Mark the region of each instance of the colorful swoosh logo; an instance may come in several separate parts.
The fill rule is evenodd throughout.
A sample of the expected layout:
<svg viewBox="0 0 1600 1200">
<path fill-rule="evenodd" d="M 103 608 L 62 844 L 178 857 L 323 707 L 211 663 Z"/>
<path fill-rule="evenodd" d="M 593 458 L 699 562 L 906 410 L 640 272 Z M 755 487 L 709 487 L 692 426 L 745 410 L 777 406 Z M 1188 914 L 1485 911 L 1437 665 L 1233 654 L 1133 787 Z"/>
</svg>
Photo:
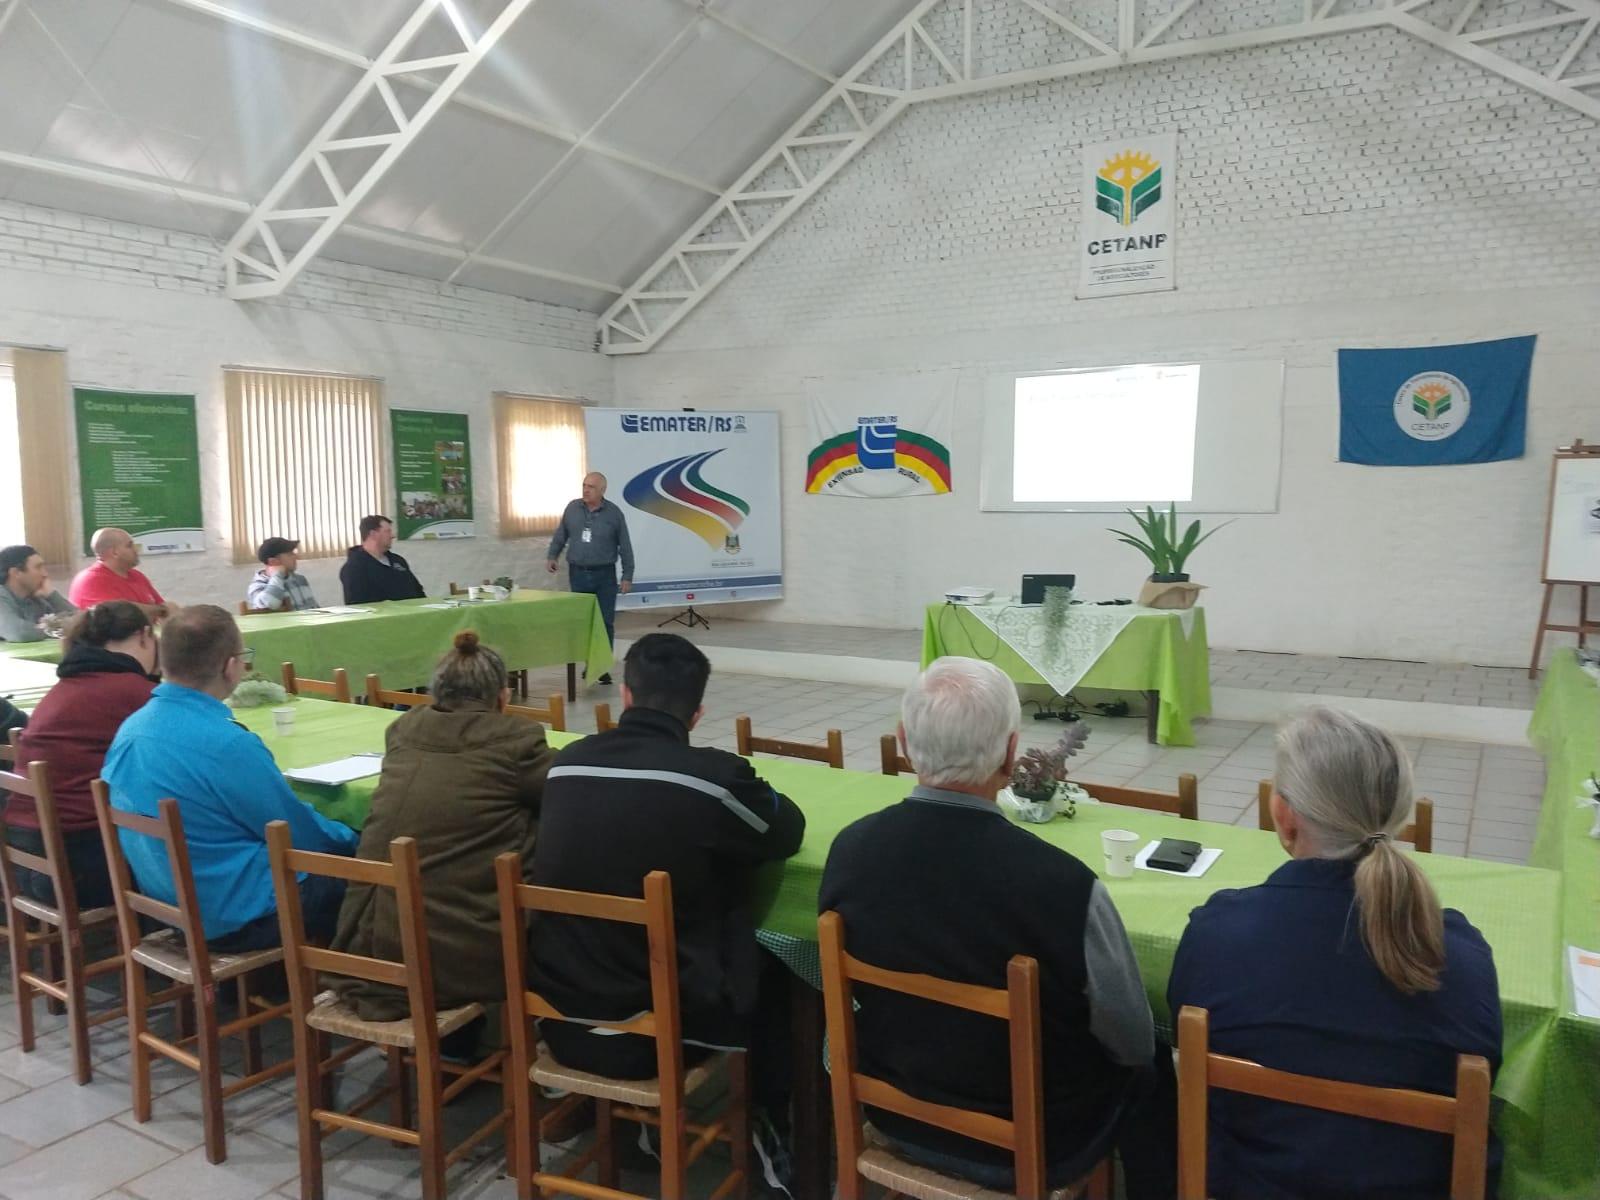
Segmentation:
<svg viewBox="0 0 1600 1200">
<path fill-rule="evenodd" d="M 678 525 L 697 535 L 713 549 L 723 549 L 727 538 L 743 523 L 751 508 L 744 499 L 707 482 L 700 471 L 706 462 L 723 450 L 717 449 L 677 458 L 651 466 L 638 474 L 624 486 L 623 495 L 629 505 Z"/>
</svg>

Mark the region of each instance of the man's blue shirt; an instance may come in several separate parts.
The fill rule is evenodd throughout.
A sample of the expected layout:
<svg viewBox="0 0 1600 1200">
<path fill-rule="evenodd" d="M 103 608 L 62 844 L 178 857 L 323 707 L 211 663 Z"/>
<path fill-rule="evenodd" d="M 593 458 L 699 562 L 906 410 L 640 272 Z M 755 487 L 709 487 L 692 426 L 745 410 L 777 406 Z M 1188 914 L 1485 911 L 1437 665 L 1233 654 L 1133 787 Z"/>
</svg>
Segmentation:
<svg viewBox="0 0 1600 1200">
<path fill-rule="evenodd" d="M 297 849 L 349 855 L 357 846 L 357 832 L 325 818 L 293 795 L 268 749 L 256 735 L 234 722 L 226 705 L 203 692 L 170 682 L 157 686 L 147 704 L 123 723 L 108 753 L 101 774 L 110 787 L 112 808 L 154 818 L 161 798 L 177 799 L 188 846 L 205 936 L 210 941 L 276 911 L 265 839 L 265 826 L 274 819 L 287 821 Z M 161 901 L 176 903 L 176 894 L 166 853 L 155 839 L 124 830 L 119 837 L 139 887 Z"/>
</svg>

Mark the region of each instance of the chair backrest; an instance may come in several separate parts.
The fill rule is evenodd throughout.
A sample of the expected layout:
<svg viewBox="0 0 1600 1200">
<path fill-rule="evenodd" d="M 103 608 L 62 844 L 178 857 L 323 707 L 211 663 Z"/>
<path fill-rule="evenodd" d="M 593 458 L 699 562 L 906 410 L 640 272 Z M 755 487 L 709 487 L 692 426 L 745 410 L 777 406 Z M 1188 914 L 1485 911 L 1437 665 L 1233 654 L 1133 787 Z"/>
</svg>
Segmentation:
<svg viewBox="0 0 1600 1200">
<path fill-rule="evenodd" d="M 390 863 L 292 849 L 290 826 L 278 819 L 265 826 L 269 860 L 281 928 L 293 1020 L 302 1025 L 319 991 L 318 972 L 386 984 L 406 992 L 419 1062 L 437 1062 L 438 1042 L 435 994 L 425 919 L 419 855 L 414 838 L 402 837 L 390 841 Z M 393 890 L 403 956 L 399 962 L 316 947 L 307 941 L 297 878 L 303 873 Z"/>
<path fill-rule="evenodd" d="M 18 914 L 10 907 L 14 897 L 19 896 L 14 868 L 21 867 L 49 877 L 59 913 L 75 922 L 77 907 L 74 884 L 65 850 L 61 827 L 50 786 L 48 764 L 37 758 L 28 764 L 26 774 L 0 769 L 0 795 L 10 791 L 33 800 L 44 851 L 42 856 L 23 851 L 9 844 L 4 816 L 4 804 L 0 802 L 0 896 L 8 907 L 8 927 L 21 928 Z"/>
<path fill-rule="evenodd" d="M 1186 1005 L 1178 1014 L 1179 1086 L 1179 1200 L 1206 1200 L 1208 1089 L 1215 1088 L 1323 1110 L 1446 1134 L 1453 1138 L 1451 1200 L 1480 1200 L 1484 1196 L 1491 1081 L 1487 1060 L 1477 1055 L 1458 1055 L 1455 1095 L 1445 1096 L 1407 1089 L 1372 1086 L 1284 1072 L 1247 1060 L 1209 1052 L 1209 1015 L 1206 1009 Z"/>
<path fill-rule="evenodd" d="M 606 703 L 597 703 L 594 708 L 596 732 L 604 732 L 616 728 L 616 724 L 611 715 L 610 705 Z"/>
<path fill-rule="evenodd" d="M 870 1105 L 1011 1151 L 1015 1161 L 1016 1195 L 1023 1197 L 1045 1196 L 1044 1111 L 1039 976 L 1036 959 L 1015 955 L 1007 965 L 1007 988 L 992 988 L 884 969 L 862 962 L 846 953 L 843 919 L 831 910 L 819 917 L 819 938 L 840 1175 L 839 1200 L 857 1200 L 859 1183 L 854 1167 L 863 1150 L 861 1104 Z M 1012 1100 L 1012 1119 L 919 1100 L 889 1083 L 858 1071 L 853 991 L 856 982 L 994 1017 L 1009 1023 Z"/>
<path fill-rule="evenodd" d="M 1430 799 L 1420 798 L 1414 802 L 1414 820 L 1399 831 L 1398 839 L 1412 844 L 1418 852 L 1432 852 L 1433 805 Z M 1271 831 L 1275 829 L 1270 807 L 1273 785 L 1271 780 L 1262 780 L 1257 787 L 1258 827 L 1264 831 Z"/>
<path fill-rule="evenodd" d="M 470 591 L 469 587 L 459 585 L 453 581 L 449 585 L 449 594 L 453 596 L 468 595 Z M 481 581 L 484 586 L 491 585 L 492 581 L 486 578 Z"/>
<path fill-rule="evenodd" d="M 145 917 L 180 931 L 197 993 L 212 986 L 211 968 L 186 840 L 177 800 L 165 797 L 158 802 L 158 815 L 152 818 L 113 809 L 108 785 L 98 778 L 90 783 L 106 856 L 123 947 L 136 947 L 143 936 L 138 917 Z M 141 890 L 133 878 L 118 834 L 124 830 L 157 840 L 164 846 L 177 903 L 163 902 Z"/>
<path fill-rule="evenodd" d="M 553 730 L 566 731 L 566 716 L 565 699 L 559 692 L 550 695 L 544 705 L 508 705 L 505 711 L 514 716 L 543 723 Z"/>
<path fill-rule="evenodd" d="M 508 851 L 495 859 L 511 1047 L 514 1062 L 532 1062 L 537 1041 L 533 1021 L 542 1018 L 564 1019 L 568 1016 L 527 986 L 528 914 L 551 913 L 644 926 L 648 940 L 651 986 L 651 1009 L 622 1022 L 585 1022 L 655 1039 L 662 1130 L 678 1129 L 685 1118 L 681 1013 L 679 1005 L 678 964 L 670 875 L 663 871 L 652 871 L 642 879 L 643 899 L 534 886 L 522 882 L 522 856 Z M 662 1137 L 661 1154 L 663 1177 L 678 1178 L 679 1139 Z M 532 918 L 532 937 L 538 938 L 537 916 Z"/>
<path fill-rule="evenodd" d="M 408 708 L 428 706 L 432 703 L 432 698 L 429 694 L 386 689 L 382 688 L 379 674 L 368 674 L 366 678 L 366 692 L 368 704 L 378 706 L 397 706 Z"/>
<path fill-rule="evenodd" d="M 309 695 L 324 698 L 343 703 L 352 703 L 352 695 L 346 669 L 338 668 L 333 672 L 334 678 L 330 681 L 326 681 L 297 676 L 292 662 L 284 662 L 281 667 L 283 688 L 291 695 Z"/>
<path fill-rule="evenodd" d="M 886 734 L 880 737 L 881 770 L 884 775 L 895 776 L 901 774 L 914 774 L 913 766 L 908 758 L 900 754 L 896 735 Z"/>
<path fill-rule="evenodd" d="M 1195 775 L 1186 773 L 1179 776 L 1177 793 L 1169 793 L 1154 790 L 1087 783 L 1080 784 L 1100 803 L 1133 807 L 1149 811 L 1163 812 L 1192 820 L 1198 820 L 1198 783 Z"/>
<path fill-rule="evenodd" d="M 841 730 L 828 729 L 826 745 L 772 738 L 753 736 L 750 717 L 741 714 L 736 720 L 737 753 L 746 756 L 759 752 L 826 763 L 830 767 L 843 770 L 844 756 Z"/>
<path fill-rule="evenodd" d="M 248 601 L 238 601 L 238 615 L 243 616 L 276 613 L 285 613 L 293 611 L 291 601 L 286 597 L 279 605 L 273 608 L 265 609 L 252 608 Z"/>
</svg>

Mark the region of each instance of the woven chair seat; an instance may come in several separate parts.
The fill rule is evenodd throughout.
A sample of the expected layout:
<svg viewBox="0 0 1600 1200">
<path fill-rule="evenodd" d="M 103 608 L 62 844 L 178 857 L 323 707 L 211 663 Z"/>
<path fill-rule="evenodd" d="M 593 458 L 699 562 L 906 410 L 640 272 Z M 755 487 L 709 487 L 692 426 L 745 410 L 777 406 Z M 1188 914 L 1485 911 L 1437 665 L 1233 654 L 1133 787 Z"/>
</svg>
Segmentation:
<svg viewBox="0 0 1600 1200">
<path fill-rule="evenodd" d="M 566 1067 L 557 1062 L 541 1043 L 536 1061 L 530 1072 L 530 1078 L 539 1085 L 648 1108 L 659 1108 L 661 1104 L 660 1079 L 633 1080 L 617 1079 Z M 683 1093 L 686 1097 L 694 1092 L 708 1080 L 717 1066 L 728 1056 L 718 1052 L 685 1072 Z"/>
<path fill-rule="evenodd" d="M 863 1128 L 867 1146 L 857 1161 L 857 1169 L 863 1177 L 912 1200 L 1015 1200 L 1014 1192 L 1003 1192 L 902 1159 L 892 1150 L 882 1135 L 869 1124 Z M 1065 1187 L 1048 1192 L 1046 1200 L 1069 1200 L 1078 1193 L 1076 1187 Z"/>
<path fill-rule="evenodd" d="M 178 982 L 191 985 L 195 983 L 187 949 L 174 929 L 164 929 L 141 940 L 134 948 L 131 956 L 134 961 Z M 218 982 L 282 961 L 283 950 L 276 948 L 233 954 L 211 952 L 210 964 L 213 981 Z"/>
<path fill-rule="evenodd" d="M 323 992 L 318 995 L 306 1018 L 307 1025 L 325 1033 L 402 1049 L 416 1049 L 416 1034 L 411 1017 L 386 1021 L 364 1020 L 351 1008 L 339 1001 L 335 993 Z M 437 1032 L 441 1037 L 461 1028 L 484 1013 L 484 1005 L 474 1003 L 436 1012 Z"/>
<path fill-rule="evenodd" d="M 22 913 L 34 919 L 42 921 L 58 927 L 62 920 L 60 911 L 31 898 L 18 896 L 12 901 Z M 101 923 L 115 918 L 116 912 L 114 905 L 100 908 L 80 910 L 79 924 L 85 926 Z"/>
</svg>

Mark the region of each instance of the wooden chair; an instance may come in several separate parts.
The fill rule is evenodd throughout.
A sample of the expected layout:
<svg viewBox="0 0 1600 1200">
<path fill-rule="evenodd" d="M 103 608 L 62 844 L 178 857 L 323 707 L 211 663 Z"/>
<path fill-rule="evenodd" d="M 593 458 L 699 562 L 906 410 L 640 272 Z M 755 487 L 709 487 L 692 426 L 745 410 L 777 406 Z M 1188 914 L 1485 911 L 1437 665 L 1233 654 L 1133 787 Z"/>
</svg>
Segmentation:
<svg viewBox="0 0 1600 1200">
<path fill-rule="evenodd" d="M 1207 1200 L 1208 1090 L 1220 1089 L 1302 1106 L 1446 1134 L 1453 1139 L 1451 1200 L 1482 1200 L 1485 1194 L 1491 1079 L 1487 1060 L 1477 1055 L 1458 1055 L 1455 1095 L 1447 1096 L 1406 1089 L 1357 1084 L 1283 1072 L 1252 1061 L 1210 1052 L 1207 1010 L 1185 1005 L 1178 1015 L 1179 1165 L 1179 1200 Z"/>
<path fill-rule="evenodd" d="M 132 1059 L 131 1083 L 134 1120 L 144 1124 L 151 1117 L 151 1055 L 157 1053 L 199 1074 L 207 1160 L 217 1164 L 226 1160 L 223 1103 L 226 1098 L 294 1071 L 292 1058 L 263 1069 L 258 1026 L 288 1013 L 290 1006 L 251 999 L 248 976 L 284 960 L 279 948 L 233 954 L 212 952 L 206 945 L 187 844 L 176 799 L 161 799 L 155 819 L 111 809 L 109 787 L 97 778 L 91 785 L 109 867 L 125 958 L 125 991 Z M 134 882 L 118 835 L 124 830 L 162 843 L 178 903 L 165 903 L 140 890 Z M 195 1032 L 171 1042 L 150 1031 L 149 1009 L 174 998 L 193 1005 Z M 244 1077 L 222 1084 L 220 1040 L 236 1036 L 242 1039 Z M 238 1016 L 219 1025 L 217 986 L 231 982 L 235 986 Z M 177 986 L 154 996 L 147 992 L 145 969 L 172 981 Z M 148 918 L 167 927 L 142 937 L 139 917 Z"/>
<path fill-rule="evenodd" d="M 730 1143 L 731 1169 L 711 1196 L 748 1196 L 751 1171 L 747 1052 L 740 1050 L 720 1052 L 686 1071 L 683 1062 L 676 942 L 670 876 L 659 870 L 645 876 L 642 899 L 536 887 L 522 882 L 520 856 L 508 852 L 496 858 L 511 1044 L 508 1074 L 516 1081 L 513 1098 L 512 1170 L 519 1200 L 554 1194 L 622 1200 L 634 1194 L 619 1191 L 613 1122 L 618 1118 L 659 1127 L 661 1180 L 655 1195 L 665 1200 L 688 1200 L 686 1169 L 718 1140 Z M 557 913 L 643 926 L 648 939 L 651 976 L 651 1009 L 626 1021 L 595 1025 L 655 1039 L 659 1074 L 652 1080 L 620 1080 L 564 1067 L 537 1045 L 535 1018 L 565 1019 L 566 1015 L 537 993 L 526 990 L 527 960 L 526 913 Z M 563 1174 L 544 1172 L 538 1165 L 539 1087 L 561 1088 L 570 1093 L 552 1117 L 592 1096 L 596 1111 L 595 1144 Z M 729 1098 L 722 1115 L 704 1124 L 688 1121 L 686 1097 L 700 1088 L 723 1063 L 728 1070 Z M 592 1163 L 596 1164 L 598 1186 L 577 1178 Z"/>
<path fill-rule="evenodd" d="M 818 919 L 829 1063 L 839 1167 L 837 1200 L 862 1200 L 862 1178 L 886 1187 L 889 1195 L 917 1196 L 920 1200 L 998 1200 L 1000 1193 L 900 1158 L 863 1119 L 863 1103 L 1012 1151 L 1017 1195 L 1025 1200 L 1054 1200 L 1081 1195 L 1096 1200 L 1110 1200 L 1113 1183 L 1109 1158 L 1068 1188 L 1047 1190 L 1039 970 L 1035 958 L 1017 955 L 1007 965 L 1007 988 L 991 988 L 884 969 L 862 962 L 846 953 L 844 923 L 837 912 L 826 912 Z M 991 1016 L 1009 1023 L 1013 1115 L 1010 1120 L 914 1098 L 888 1082 L 859 1072 L 853 988 L 856 982 Z"/>
<path fill-rule="evenodd" d="M 597 703 L 594 708 L 596 732 L 605 732 L 616 728 L 616 721 L 612 718 L 610 705 L 606 703 Z"/>
<path fill-rule="evenodd" d="M 1397 836 L 1399 840 L 1411 843 L 1418 852 L 1432 852 L 1433 804 L 1428 798 L 1418 798 L 1414 805 L 1414 820 L 1402 828 Z M 1273 792 L 1272 780 L 1262 780 L 1258 786 L 1258 827 L 1264 831 L 1273 831 L 1275 827 L 1270 808 L 1270 799 Z"/>
<path fill-rule="evenodd" d="M 413 838 L 399 837 L 390 843 L 390 864 L 292 849 L 288 823 L 274 820 L 266 828 L 270 865 L 284 937 L 296 1071 L 301 1200 L 321 1200 L 324 1193 L 322 1139 L 331 1130 L 348 1129 L 418 1148 L 421 1158 L 423 1200 L 444 1200 L 446 1170 L 507 1122 L 512 1078 L 501 1070 L 507 1051 L 497 1049 L 469 1067 L 441 1060 L 439 1040 L 484 1015 L 484 1005 L 475 1003 L 440 1011 L 436 1006 L 417 847 Z M 297 880 L 300 872 L 393 890 L 403 958 L 398 962 L 323 949 L 307 942 Z M 370 1045 L 382 1047 L 389 1058 L 389 1086 L 363 1098 L 349 1112 L 329 1108 L 328 1076 L 342 1061 Z M 389 1021 L 366 1021 L 329 991 L 319 994 L 319 972 L 391 985 L 406 992 L 410 1017 Z M 443 1108 L 465 1089 L 485 1079 L 503 1083 L 505 1104 L 488 1120 L 447 1151 L 443 1131 Z M 359 1115 L 386 1095 L 393 1099 L 392 1123 L 377 1122 Z M 415 1069 L 417 1122 L 411 1127 L 408 1065 Z M 354 1042 L 330 1057 L 323 1049 L 330 1035 Z"/>
<path fill-rule="evenodd" d="M 1085 783 L 1081 784 L 1095 799 L 1104 804 L 1120 805 L 1175 815 L 1188 820 L 1198 820 L 1198 783 L 1195 775 L 1187 773 L 1179 775 L 1177 793 L 1168 793 L 1153 790 Z"/>
<path fill-rule="evenodd" d="M 550 694 L 544 705 L 507 705 L 506 712 L 511 715 L 541 723 L 556 731 L 563 731 L 567 729 L 565 699 L 560 693 Z"/>
<path fill-rule="evenodd" d="M 346 668 L 335 668 L 332 681 L 326 681 L 297 676 L 292 662 L 284 662 L 281 666 L 283 688 L 291 695 L 309 695 L 343 703 L 352 703 L 352 696 Z"/>
<path fill-rule="evenodd" d="M 374 706 L 411 708 L 426 706 L 432 704 L 432 697 L 425 693 L 385 689 L 381 685 L 380 677 L 376 674 L 368 674 L 365 680 L 367 703 Z"/>
<path fill-rule="evenodd" d="M 85 960 L 84 931 L 115 920 L 115 907 L 79 910 L 62 831 L 49 784 L 48 764 L 36 758 L 24 775 L 0 769 L 0 794 L 9 791 L 33 800 L 44 852 L 41 857 L 10 845 L 4 817 L 0 814 L 0 897 L 5 905 L 11 972 L 20 1047 L 27 1054 L 35 1048 L 33 1000 L 38 995 L 53 999 L 64 1007 L 70 1032 L 76 1082 L 81 1086 L 92 1081 L 88 1027 L 123 1017 L 121 1005 L 89 1016 L 86 987 L 88 980 L 123 969 L 120 950 L 100 959 Z M 56 903 L 54 907 L 21 894 L 16 876 L 18 866 L 49 877 Z M 44 974 L 33 971 L 33 950 L 43 951 Z M 33 922 L 42 927 L 37 933 L 30 929 Z"/>
<path fill-rule="evenodd" d="M 843 769 L 844 757 L 841 730 L 828 729 L 826 745 L 754 736 L 749 716 L 742 715 L 736 718 L 737 753 L 746 757 L 757 752 L 826 763 L 830 768 Z"/>
<path fill-rule="evenodd" d="M 892 776 L 915 773 L 913 765 L 908 758 L 899 753 L 897 736 L 893 734 L 885 734 L 880 737 L 881 771 L 885 775 Z"/>
<path fill-rule="evenodd" d="M 253 609 L 247 601 L 239 601 L 237 607 L 238 615 L 242 616 L 257 615 L 263 615 L 275 613 L 285 613 L 293 611 L 292 605 L 287 597 L 276 608 L 266 609 Z"/>
<path fill-rule="evenodd" d="M 511 688 L 516 694 L 526 697 L 529 691 L 528 673 L 526 669 L 508 670 L 508 677 Z M 469 595 L 469 588 L 461 586 L 453 581 L 449 585 L 451 597 Z M 486 578 L 481 581 L 484 586 L 491 585 L 492 581 Z"/>
</svg>

